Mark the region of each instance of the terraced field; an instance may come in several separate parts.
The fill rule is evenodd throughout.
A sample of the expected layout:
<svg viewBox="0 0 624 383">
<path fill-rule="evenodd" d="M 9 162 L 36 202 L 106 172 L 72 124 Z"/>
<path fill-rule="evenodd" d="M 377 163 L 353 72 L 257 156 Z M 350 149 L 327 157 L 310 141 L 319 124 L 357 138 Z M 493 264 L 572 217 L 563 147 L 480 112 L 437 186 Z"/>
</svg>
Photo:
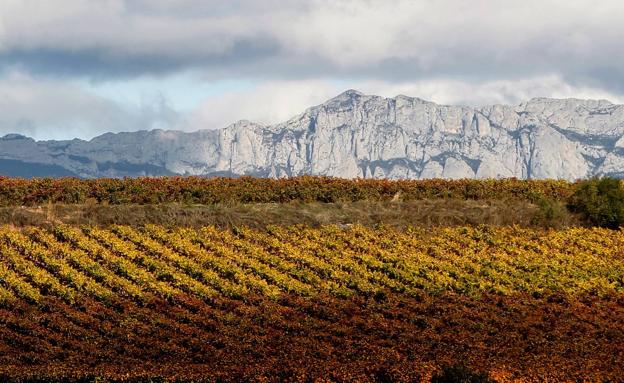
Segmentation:
<svg viewBox="0 0 624 383">
<path fill-rule="evenodd" d="M 230 231 L 212 227 L 167 229 L 149 225 L 139 229 L 127 226 L 97 227 L 57 226 L 51 229 L 3 227 L 0 231 L 0 381 L 125 381 L 427 381 L 442 365 L 462 362 L 501 381 L 622 381 L 624 375 L 624 231 L 583 228 L 549 230 L 491 226 L 397 230 L 393 228 L 276 226 L 265 231 L 240 227 Z"/>
</svg>

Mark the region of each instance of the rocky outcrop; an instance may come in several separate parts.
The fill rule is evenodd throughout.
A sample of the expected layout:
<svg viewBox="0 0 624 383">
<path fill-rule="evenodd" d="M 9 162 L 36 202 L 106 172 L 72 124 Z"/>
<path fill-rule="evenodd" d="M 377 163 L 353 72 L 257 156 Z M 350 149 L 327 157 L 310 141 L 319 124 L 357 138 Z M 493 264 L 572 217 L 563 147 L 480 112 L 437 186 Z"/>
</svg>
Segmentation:
<svg viewBox="0 0 624 383">
<path fill-rule="evenodd" d="M 266 126 L 247 121 L 240 121 L 221 130 L 205 130 L 190 132 L 154 130 L 114 134 L 108 133 L 88 141 L 39 141 L 13 134 L 0 138 L 0 174 L 3 170 L 3 161 L 44 164 L 81 177 L 110 177 L 177 174 L 186 175 L 251 175 L 267 177 L 281 177 L 307 174 L 354 178 L 498 178 L 502 177 L 576 179 L 599 175 L 624 177 L 624 106 L 600 100 L 557 99 L 537 98 L 516 106 L 496 105 L 477 108 L 441 105 L 403 95 L 392 98 L 366 95 L 350 90 L 283 123 Z"/>
</svg>

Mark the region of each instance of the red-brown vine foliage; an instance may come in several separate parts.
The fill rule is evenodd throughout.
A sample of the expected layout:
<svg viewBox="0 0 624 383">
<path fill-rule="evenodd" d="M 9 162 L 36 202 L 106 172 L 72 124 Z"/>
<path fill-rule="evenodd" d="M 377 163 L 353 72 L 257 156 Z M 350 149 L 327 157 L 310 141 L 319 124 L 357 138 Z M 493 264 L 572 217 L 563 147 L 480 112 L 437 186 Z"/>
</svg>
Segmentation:
<svg viewBox="0 0 624 383">
<path fill-rule="evenodd" d="M 115 226 L 108 228 L 62 226 L 50 229 L 1 227 L 0 232 L 0 382 L 14 383 L 150 382 L 427 382 L 444 365 L 464 364 L 473 371 L 483 371 L 499 382 L 622 382 L 624 370 L 624 231 L 592 228 L 553 230 L 489 227 L 436 228 L 430 230 L 324 226 L 317 228 L 302 226 L 272 227 L 266 232 L 240 227 L 232 232 L 207 226 L 201 229 Z"/>
<path fill-rule="evenodd" d="M 49 178 L 28 180 L 24 179 L 0 177 L 0 206 L 35 205 L 50 203 L 60 203 L 67 204 L 93 202 L 116 204 L 132 203 L 141 204 L 169 203 L 174 202 L 196 204 L 270 202 L 278 203 L 295 201 L 308 202 L 329 202 L 371 200 L 387 200 L 398 197 L 406 200 L 432 198 L 481 199 L 518 199 L 534 201 L 544 198 L 564 200 L 573 193 L 575 184 L 566 181 L 505 179 L 497 180 L 444 180 L 440 179 L 424 180 L 382 180 L 360 179 L 352 180 L 324 177 L 303 176 L 283 179 L 268 179 L 247 177 L 237 178 L 217 178 L 181 177 L 106 179 Z"/>
<path fill-rule="evenodd" d="M 426 381 L 441 364 L 463 363 L 475 370 L 486 371 L 499 381 L 576 381 L 621 382 L 624 363 L 624 301 L 619 297 L 570 300 L 561 296 L 534 297 L 521 295 L 508 297 L 486 295 L 479 298 L 469 298 L 456 295 L 424 296 L 420 299 L 391 295 L 379 300 L 357 297 L 342 299 L 327 296 L 307 299 L 290 295 L 276 301 L 249 296 L 245 301 L 218 299 L 206 304 L 184 296 L 177 297 L 175 303 L 155 300 L 142 305 L 122 299 L 109 306 L 87 298 L 72 306 L 53 298 L 34 306 L 23 302 L 0 308 L 0 379 L 4 382 L 106 381 L 125 382 L 181 381 L 195 382 L 282 381 L 403 382 Z"/>
</svg>

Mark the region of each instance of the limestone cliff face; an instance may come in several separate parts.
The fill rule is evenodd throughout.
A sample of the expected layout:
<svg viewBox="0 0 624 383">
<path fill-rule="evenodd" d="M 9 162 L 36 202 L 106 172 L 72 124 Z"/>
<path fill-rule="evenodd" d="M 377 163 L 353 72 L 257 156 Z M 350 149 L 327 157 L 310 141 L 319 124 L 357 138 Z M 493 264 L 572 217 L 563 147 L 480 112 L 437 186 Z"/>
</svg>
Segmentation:
<svg viewBox="0 0 624 383">
<path fill-rule="evenodd" d="M 190 133 L 158 130 L 102 135 L 90 141 L 37 141 L 18 135 L 8 135 L 0 140 L 0 169 L 4 161 L 17 161 L 51 165 L 81 177 L 108 177 L 175 174 L 196 175 L 248 175 L 279 177 L 308 174 L 353 178 L 498 178 L 503 177 L 576 179 L 599 175 L 624 177 L 624 106 L 611 104 L 607 101 L 537 98 L 516 106 L 496 105 L 479 108 L 441 105 L 405 96 L 386 98 L 347 91 L 321 105 L 310 108 L 303 113 L 283 123 L 266 126 L 244 120 L 217 131 L 204 130 Z"/>
</svg>

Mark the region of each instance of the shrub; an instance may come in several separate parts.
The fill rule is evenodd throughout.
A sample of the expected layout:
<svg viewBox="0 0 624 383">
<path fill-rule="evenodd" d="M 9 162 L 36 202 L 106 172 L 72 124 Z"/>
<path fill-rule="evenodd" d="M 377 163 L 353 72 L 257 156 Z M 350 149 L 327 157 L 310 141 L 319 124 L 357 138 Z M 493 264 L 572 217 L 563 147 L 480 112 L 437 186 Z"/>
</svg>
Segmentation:
<svg viewBox="0 0 624 383">
<path fill-rule="evenodd" d="M 547 227 L 560 227 L 564 225 L 568 219 L 569 213 L 564 202 L 558 201 L 550 198 L 540 197 L 535 203 L 538 209 L 535 215 L 531 220 L 532 225 L 539 225 Z"/>
<path fill-rule="evenodd" d="M 586 221 L 592 225 L 609 228 L 616 229 L 624 224 L 624 190 L 620 180 L 609 178 L 594 178 L 579 183 L 574 194 L 572 196 L 568 205 L 571 211 L 581 214 Z"/>
<path fill-rule="evenodd" d="M 453 366 L 444 366 L 440 372 L 432 376 L 431 383 L 494 383 L 487 373 L 481 373 L 475 372 L 462 365 L 457 365 Z"/>
</svg>

